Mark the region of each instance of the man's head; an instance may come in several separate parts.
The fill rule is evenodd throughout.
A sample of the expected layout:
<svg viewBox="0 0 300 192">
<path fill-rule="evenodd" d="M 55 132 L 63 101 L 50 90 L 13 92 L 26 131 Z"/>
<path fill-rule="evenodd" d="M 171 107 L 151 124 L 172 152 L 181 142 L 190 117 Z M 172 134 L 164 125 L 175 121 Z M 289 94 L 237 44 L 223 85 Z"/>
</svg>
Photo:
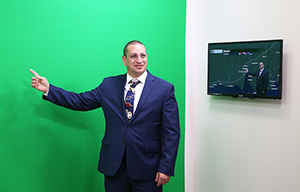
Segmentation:
<svg viewBox="0 0 300 192">
<path fill-rule="evenodd" d="M 259 65 L 260 69 L 263 69 L 264 67 L 263 61 L 262 63 L 261 61 Z"/>
<path fill-rule="evenodd" d="M 122 60 L 124 64 L 127 68 L 127 73 L 134 78 L 136 78 L 143 74 L 147 67 L 147 54 L 145 46 L 139 41 L 131 41 L 125 45 L 123 52 Z"/>
</svg>

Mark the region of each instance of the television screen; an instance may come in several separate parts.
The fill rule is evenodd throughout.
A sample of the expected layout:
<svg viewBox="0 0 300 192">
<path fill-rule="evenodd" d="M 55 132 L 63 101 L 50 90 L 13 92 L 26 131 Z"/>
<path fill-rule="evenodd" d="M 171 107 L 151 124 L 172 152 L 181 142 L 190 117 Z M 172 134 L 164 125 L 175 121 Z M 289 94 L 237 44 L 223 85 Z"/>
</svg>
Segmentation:
<svg viewBox="0 0 300 192">
<path fill-rule="evenodd" d="M 282 99 L 282 54 L 283 40 L 277 40 L 250 41 L 236 42 L 208 43 L 208 79 L 207 94 L 210 95 L 227 96 L 240 97 L 259 98 Z"/>
</svg>

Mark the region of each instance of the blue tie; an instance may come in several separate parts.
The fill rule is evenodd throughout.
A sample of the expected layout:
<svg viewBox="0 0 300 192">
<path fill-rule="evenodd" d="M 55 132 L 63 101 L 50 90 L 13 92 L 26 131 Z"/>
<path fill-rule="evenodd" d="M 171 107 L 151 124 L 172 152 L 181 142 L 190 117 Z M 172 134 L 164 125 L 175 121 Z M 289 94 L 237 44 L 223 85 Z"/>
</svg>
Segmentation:
<svg viewBox="0 0 300 192">
<path fill-rule="evenodd" d="M 134 101 L 135 93 L 135 88 L 138 83 L 140 83 L 140 81 L 136 79 L 134 79 L 129 82 L 131 84 L 129 89 L 126 95 L 125 99 L 124 103 L 125 101 L 125 108 L 128 120 L 130 120 L 132 118 L 133 112 Z"/>
</svg>

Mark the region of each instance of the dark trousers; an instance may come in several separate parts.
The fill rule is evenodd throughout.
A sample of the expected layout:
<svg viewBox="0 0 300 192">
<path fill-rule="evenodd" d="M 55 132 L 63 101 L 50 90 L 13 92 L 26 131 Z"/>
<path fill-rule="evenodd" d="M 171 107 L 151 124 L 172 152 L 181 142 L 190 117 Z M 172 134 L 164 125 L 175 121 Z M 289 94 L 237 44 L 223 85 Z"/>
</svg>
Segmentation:
<svg viewBox="0 0 300 192">
<path fill-rule="evenodd" d="M 162 192 L 162 186 L 158 187 L 157 188 L 156 183 L 154 179 L 152 180 L 135 180 L 130 178 L 127 172 L 126 161 L 126 155 L 124 155 L 123 160 L 119 169 L 115 176 L 106 176 L 105 174 L 105 191 L 108 192 Z"/>
<path fill-rule="evenodd" d="M 258 87 L 256 89 L 257 95 L 266 95 L 266 93 L 267 91 L 262 89 Z M 264 90 L 264 94 L 263 92 Z"/>
</svg>

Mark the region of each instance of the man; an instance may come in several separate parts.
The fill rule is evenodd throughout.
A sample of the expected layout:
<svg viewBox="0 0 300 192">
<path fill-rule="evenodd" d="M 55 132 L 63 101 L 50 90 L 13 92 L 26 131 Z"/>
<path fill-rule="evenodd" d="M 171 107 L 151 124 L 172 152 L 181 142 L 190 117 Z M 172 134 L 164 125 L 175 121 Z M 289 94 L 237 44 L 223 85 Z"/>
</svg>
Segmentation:
<svg viewBox="0 0 300 192">
<path fill-rule="evenodd" d="M 246 68 L 246 73 L 251 74 L 249 75 L 255 76 L 257 77 L 256 86 L 256 91 L 257 95 L 266 95 L 268 83 L 269 81 L 268 72 L 264 69 L 264 65 L 263 62 L 260 62 L 259 66 L 260 68 L 256 73 L 252 73 L 247 69 Z"/>
<path fill-rule="evenodd" d="M 147 66 L 147 55 L 145 46 L 140 41 L 131 41 L 124 46 L 122 60 L 127 69 L 128 74 L 105 78 L 101 84 L 96 88 L 90 91 L 78 94 L 61 89 L 48 83 L 47 79 L 38 75 L 35 71 L 30 70 L 34 75 L 31 86 L 44 93 L 43 98 L 55 104 L 74 110 L 84 111 L 102 107 L 105 116 L 106 124 L 105 134 L 102 143 L 98 168 L 99 171 L 105 174 L 105 188 L 107 192 L 147 192 L 162 191 L 162 185 L 167 184 L 171 176 L 173 176 L 180 134 L 179 120 L 177 103 L 174 94 L 174 86 L 166 81 L 154 76 L 146 70 Z"/>
</svg>

